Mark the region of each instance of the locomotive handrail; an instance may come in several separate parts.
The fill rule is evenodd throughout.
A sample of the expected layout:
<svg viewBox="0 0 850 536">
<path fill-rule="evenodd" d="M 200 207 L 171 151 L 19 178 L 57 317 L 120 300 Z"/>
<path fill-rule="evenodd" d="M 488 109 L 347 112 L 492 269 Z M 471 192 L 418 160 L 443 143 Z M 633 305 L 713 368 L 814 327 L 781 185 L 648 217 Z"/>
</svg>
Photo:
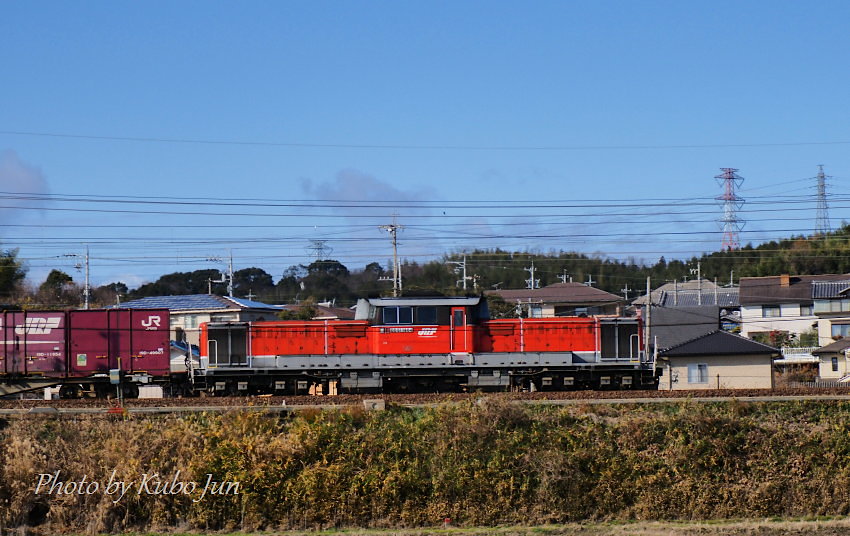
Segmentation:
<svg viewBox="0 0 850 536">
<path fill-rule="evenodd" d="M 640 334 L 632 334 L 630 337 L 630 361 L 640 361 Z M 635 347 L 637 347 L 637 355 L 635 355 Z"/>
<path fill-rule="evenodd" d="M 208 368 L 217 368 L 218 364 L 218 341 L 214 340 L 208 340 L 207 351 L 208 349 Z M 215 367 L 212 363 L 212 360 L 210 359 L 213 355 L 213 345 L 215 348 Z"/>
</svg>

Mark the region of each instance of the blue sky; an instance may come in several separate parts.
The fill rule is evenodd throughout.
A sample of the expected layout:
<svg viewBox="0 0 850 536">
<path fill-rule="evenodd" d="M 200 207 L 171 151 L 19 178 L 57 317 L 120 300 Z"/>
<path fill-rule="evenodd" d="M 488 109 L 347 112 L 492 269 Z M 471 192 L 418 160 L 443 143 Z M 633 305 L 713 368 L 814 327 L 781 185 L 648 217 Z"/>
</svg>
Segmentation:
<svg viewBox="0 0 850 536">
<path fill-rule="evenodd" d="M 18 249 L 37 285 L 54 266 L 81 278 L 68 254 L 90 250 L 93 285 L 122 280 L 132 287 L 165 273 L 222 266 L 205 258 L 234 256 L 235 269 L 260 266 L 277 278 L 288 265 L 310 262 L 310 240 L 323 240 L 352 270 L 392 255 L 388 235 L 376 227 L 397 217 L 401 255 L 419 262 L 451 252 L 496 246 L 520 250 L 572 250 L 651 262 L 718 250 L 721 242 L 718 172 L 732 166 L 745 178 L 742 244 L 810 233 L 814 226 L 814 176 L 820 163 L 828 175 L 832 226 L 846 219 L 850 158 L 847 2 L 628 2 L 624 1 L 498 2 L 4 2 L 0 24 L 5 76 L 0 91 L 0 189 L 6 197 L 0 218 L 0 247 Z M 20 193 L 42 194 L 37 200 L 22 199 Z"/>
</svg>

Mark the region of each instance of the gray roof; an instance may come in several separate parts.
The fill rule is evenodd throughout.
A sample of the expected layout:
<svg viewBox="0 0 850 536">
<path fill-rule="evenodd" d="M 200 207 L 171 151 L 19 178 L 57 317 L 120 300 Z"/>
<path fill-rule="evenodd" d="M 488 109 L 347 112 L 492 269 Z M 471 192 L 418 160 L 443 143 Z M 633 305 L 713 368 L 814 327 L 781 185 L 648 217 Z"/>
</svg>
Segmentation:
<svg viewBox="0 0 850 536">
<path fill-rule="evenodd" d="M 811 283 L 812 287 L 812 299 L 818 299 L 841 298 L 847 298 L 850 291 L 850 280 L 843 280 L 841 281 L 814 281 Z"/>
<path fill-rule="evenodd" d="M 818 355 L 832 353 L 839 353 L 850 347 L 850 339 L 841 339 L 832 343 L 812 351 L 812 355 Z"/>
<path fill-rule="evenodd" d="M 720 326 L 720 316 L 718 306 L 703 306 L 701 307 L 652 307 L 650 318 L 650 331 L 652 339 L 656 342 L 659 349 L 669 348 L 698 337 L 718 330 Z"/>
<path fill-rule="evenodd" d="M 822 275 L 779 276 L 757 277 L 744 277 L 740 279 L 740 305 L 758 305 L 792 303 L 811 303 L 813 298 L 813 291 L 814 283 L 837 281 L 849 281 L 850 277 L 840 274 L 826 274 Z"/>
<path fill-rule="evenodd" d="M 675 281 L 666 283 L 656 288 L 651 291 L 652 303 L 656 305 L 661 304 L 661 299 L 664 293 L 683 293 L 687 291 L 696 292 L 701 289 L 703 293 L 712 292 L 718 287 L 715 283 L 706 279 L 699 280 L 695 279 L 687 281 Z M 633 301 L 633 305 L 645 305 L 647 300 L 645 293 Z"/>
<path fill-rule="evenodd" d="M 717 330 L 665 350 L 658 354 L 664 357 L 710 356 L 721 355 L 757 355 L 761 354 L 780 355 L 779 349 L 728 332 Z"/>
<path fill-rule="evenodd" d="M 523 302 L 578 305 L 619 303 L 625 301 L 622 297 L 581 283 L 558 283 L 537 289 L 515 289 L 487 291 L 486 295 L 496 295 L 509 302 Z"/>
<path fill-rule="evenodd" d="M 418 305 L 439 306 L 472 306 L 477 305 L 480 301 L 480 297 L 397 297 L 393 298 L 374 298 L 367 300 L 371 305 L 378 306 L 414 306 Z"/>
<path fill-rule="evenodd" d="M 717 305 L 721 307 L 737 307 L 740 305 L 738 288 L 718 288 L 715 290 L 704 290 L 700 293 L 698 290 L 672 291 L 662 291 L 660 297 L 656 303 L 664 307 L 693 307 L 711 305 Z"/>
<path fill-rule="evenodd" d="M 135 309 L 146 308 L 164 308 L 174 311 L 219 310 L 240 310 L 249 309 L 280 310 L 277 306 L 249 300 L 206 294 L 198 294 L 194 295 L 158 296 L 147 297 L 122 303 L 118 307 Z"/>
</svg>

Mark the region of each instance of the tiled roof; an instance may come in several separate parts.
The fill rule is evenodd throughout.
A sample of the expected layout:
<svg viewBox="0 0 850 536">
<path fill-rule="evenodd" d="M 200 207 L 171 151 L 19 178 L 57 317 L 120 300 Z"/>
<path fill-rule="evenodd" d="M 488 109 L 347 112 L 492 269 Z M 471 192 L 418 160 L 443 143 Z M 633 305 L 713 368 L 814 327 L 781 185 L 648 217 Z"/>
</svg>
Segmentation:
<svg viewBox="0 0 850 536">
<path fill-rule="evenodd" d="M 700 307 L 653 307 L 649 319 L 652 337 L 660 350 L 672 347 L 718 330 L 720 326 L 719 309 L 715 306 L 704 306 Z"/>
<path fill-rule="evenodd" d="M 680 294 L 686 291 L 691 291 L 695 292 L 701 289 L 704 294 L 710 291 L 713 293 L 714 289 L 719 287 L 713 282 L 705 279 L 697 280 L 696 279 L 687 281 L 666 283 L 658 287 L 651 292 L 653 304 L 660 304 L 661 297 L 666 293 L 672 293 L 679 292 Z M 632 301 L 633 305 L 645 305 L 647 299 L 645 294 Z"/>
<path fill-rule="evenodd" d="M 745 277 L 740 279 L 740 305 L 758 305 L 792 303 L 811 303 L 813 294 L 812 282 L 847 281 L 850 277 L 844 274 L 826 274 L 822 275 L 781 276 L 759 277 Z M 782 286 L 783 277 L 787 277 L 788 282 L 787 286 Z"/>
<path fill-rule="evenodd" d="M 700 292 L 696 290 L 676 291 L 663 291 L 657 303 L 664 307 L 693 307 L 703 305 L 716 305 L 720 307 L 737 307 L 740 305 L 738 288 L 718 288 L 709 291 L 703 290 L 700 298 Z"/>
<path fill-rule="evenodd" d="M 280 310 L 277 306 L 252 301 L 206 294 L 198 294 L 194 295 L 156 296 L 143 298 L 122 303 L 118 306 L 124 308 L 166 308 L 172 311 L 207 310 L 231 310 L 254 309 L 267 309 Z"/>
<path fill-rule="evenodd" d="M 579 283 L 557 283 L 538 289 L 523 289 L 490 291 L 486 294 L 499 296 L 506 301 L 521 302 L 529 301 L 538 303 L 579 304 L 596 304 L 624 302 L 623 298 L 617 295 L 606 292 L 602 290 Z"/>
<path fill-rule="evenodd" d="M 850 348 L 850 339 L 841 339 L 811 352 L 813 355 L 817 355 L 830 353 L 843 352 L 845 349 Z"/>
<path fill-rule="evenodd" d="M 762 354 L 779 354 L 779 350 L 770 346 L 727 332 L 718 330 L 698 337 L 662 351 L 660 355 L 666 357 L 704 356 L 715 355 L 739 355 Z"/>
<path fill-rule="evenodd" d="M 840 281 L 818 281 L 812 282 L 812 299 L 846 298 L 850 293 L 850 280 L 844 280 Z"/>
</svg>

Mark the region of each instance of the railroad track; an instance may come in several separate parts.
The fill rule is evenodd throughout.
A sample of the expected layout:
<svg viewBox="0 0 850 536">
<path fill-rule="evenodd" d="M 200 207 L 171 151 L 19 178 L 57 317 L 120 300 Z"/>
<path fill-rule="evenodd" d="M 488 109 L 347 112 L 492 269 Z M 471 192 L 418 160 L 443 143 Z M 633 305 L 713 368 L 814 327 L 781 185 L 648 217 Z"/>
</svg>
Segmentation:
<svg viewBox="0 0 850 536">
<path fill-rule="evenodd" d="M 351 406 L 370 407 L 378 405 L 427 406 L 489 398 L 538 404 L 566 405 L 571 404 L 630 404 L 665 403 L 683 400 L 704 403 L 740 400 L 759 402 L 774 402 L 799 400 L 850 401 L 850 389 L 832 389 L 721 390 L 675 391 L 591 391 L 523 393 L 401 394 L 269 397 L 271 396 L 215 398 L 150 399 L 127 400 L 121 408 L 115 401 L 94 399 L 45 401 L 41 400 L 0 400 L 0 416 L 27 415 L 110 415 L 184 413 L 208 411 L 252 410 L 278 413 L 295 411 L 308 408 L 329 409 Z"/>
</svg>

